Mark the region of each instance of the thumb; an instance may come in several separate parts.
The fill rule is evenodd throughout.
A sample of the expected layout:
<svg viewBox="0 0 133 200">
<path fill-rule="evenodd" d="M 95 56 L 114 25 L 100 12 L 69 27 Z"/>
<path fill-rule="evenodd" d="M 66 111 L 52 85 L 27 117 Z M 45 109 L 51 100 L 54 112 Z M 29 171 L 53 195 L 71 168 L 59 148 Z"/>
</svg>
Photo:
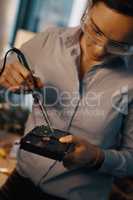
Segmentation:
<svg viewBox="0 0 133 200">
<path fill-rule="evenodd" d="M 40 78 L 38 77 L 34 77 L 35 84 L 37 88 L 42 88 L 44 85 Z"/>
<path fill-rule="evenodd" d="M 75 144 L 80 143 L 80 141 L 78 137 L 71 135 L 67 135 L 69 136 L 62 137 L 58 140 L 62 143 L 66 143 L 71 144 L 71 143 Z"/>
</svg>

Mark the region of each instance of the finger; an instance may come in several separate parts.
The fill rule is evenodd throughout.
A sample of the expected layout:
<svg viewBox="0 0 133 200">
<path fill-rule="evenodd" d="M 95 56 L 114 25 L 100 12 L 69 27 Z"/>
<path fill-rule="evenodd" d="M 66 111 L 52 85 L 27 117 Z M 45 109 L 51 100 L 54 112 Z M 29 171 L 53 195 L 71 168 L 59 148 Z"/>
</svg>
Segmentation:
<svg viewBox="0 0 133 200">
<path fill-rule="evenodd" d="M 68 162 L 64 161 L 63 163 L 64 167 L 70 170 L 71 170 L 77 167 L 73 162 Z"/>
<path fill-rule="evenodd" d="M 14 86 L 10 88 L 11 91 L 17 93 L 19 93 L 20 94 L 22 90 L 21 87 L 22 86 Z"/>
<path fill-rule="evenodd" d="M 17 72 L 15 70 L 11 65 L 6 65 L 5 71 L 3 73 L 0 79 L 0 83 L 3 82 L 4 79 L 4 83 L 7 82 L 11 85 L 9 86 L 14 86 L 18 85 L 23 81 L 23 77 Z"/>
<path fill-rule="evenodd" d="M 23 89 L 27 90 L 28 89 L 29 90 L 34 88 L 33 85 L 33 83 L 27 78 L 24 82 L 23 80 L 22 87 L 23 85 Z"/>
<path fill-rule="evenodd" d="M 8 78 L 10 83 L 13 87 L 17 85 L 21 85 L 24 84 L 28 86 L 29 84 L 30 86 L 30 84 L 27 79 L 28 79 L 29 74 L 25 79 L 23 76 L 20 72 L 16 71 L 16 68 L 11 68 L 13 69 L 8 72 L 9 73 L 10 71 L 10 78 Z M 6 72 L 6 77 L 8 75 Z"/>
<path fill-rule="evenodd" d="M 31 72 L 27 70 L 25 66 L 24 66 L 18 62 L 17 62 L 13 64 L 11 64 L 12 68 L 14 68 L 14 70 L 22 75 L 25 80 L 29 75 L 30 73 Z"/>
<path fill-rule="evenodd" d="M 61 137 L 59 140 L 61 143 L 73 143 L 73 136 L 72 135 L 68 135 L 68 136 Z"/>
<path fill-rule="evenodd" d="M 25 82 L 25 86 L 26 84 L 29 88 L 30 89 L 35 89 L 33 88 L 37 87 L 35 82 L 35 78 L 32 78 L 34 77 L 30 74 L 27 78 Z"/>
<path fill-rule="evenodd" d="M 5 78 L 4 77 L 0 84 L 7 89 L 11 91 L 15 91 L 21 88 L 20 87 L 19 84 L 18 86 L 16 82 L 14 85 L 7 79 Z"/>
<path fill-rule="evenodd" d="M 81 141 L 81 139 L 77 137 L 72 135 L 67 135 L 69 136 L 62 137 L 58 140 L 62 143 L 66 143 L 71 144 L 71 143 L 75 144 L 79 144 Z"/>
<path fill-rule="evenodd" d="M 8 89 L 11 88 L 10 84 L 6 81 L 7 82 L 3 81 L 1 84 L 4 88 Z"/>
<path fill-rule="evenodd" d="M 42 88 L 44 85 L 40 79 L 41 78 L 35 77 L 34 76 L 35 80 L 35 83 L 37 88 Z"/>
<path fill-rule="evenodd" d="M 63 160 L 63 163 L 64 167 L 69 168 L 67 169 L 71 169 L 75 166 L 73 156 L 65 156 Z"/>
<path fill-rule="evenodd" d="M 17 85 L 17 83 L 15 79 L 10 75 L 10 78 L 9 76 L 9 75 L 5 77 L 5 82 L 8 82 L 11 88 L 12 87 L 13 87 Z M 9 77 L 9 78 L 8 79 L 8 77 Z"/>
<path fill-rule="evenodd" d="M 66 155 L 63 160 L 63 163 L 64 167 L 68 168 L 69 169 L 73 169 L 77 167 L 78 167 L 77 162 L 75 160 L 74 154 L 72 153 L 67 155 Z"/>
<path fill-rule="evenodd" d="M 0 85 L 4 86 L 3 85 L 4 81 L 5 81 L 4 76 L 1 76 L 0 79 Z"/>
<path fill-rule="evenodd" d="M 34 77 L 31 75 L 29 75 L 26 82 L 27 82 L 30 87 L 32 86 L 33 87 L 38 88 L 42 88 L 44 86 L 41 80 L 40 79 L 40 78 L 34 76 Z"/>
<path fill-rule="evenodd" d="M 11 86 L 8 80 L 5 79 L 7 78 L 3 76 L 0 80 L 0 85 L 1 85 L 6 88 L 10 88 Z"/>
<path fill-rule="evenodd" d="M 19 73 L 18 75 L 18 71 L 17 73 L 14 69 L 12 72 L 11 70 L 11 75 L 14 80 L 18 86 L 19 85 L 23 82 L 23 78 Z"/>
</svg>

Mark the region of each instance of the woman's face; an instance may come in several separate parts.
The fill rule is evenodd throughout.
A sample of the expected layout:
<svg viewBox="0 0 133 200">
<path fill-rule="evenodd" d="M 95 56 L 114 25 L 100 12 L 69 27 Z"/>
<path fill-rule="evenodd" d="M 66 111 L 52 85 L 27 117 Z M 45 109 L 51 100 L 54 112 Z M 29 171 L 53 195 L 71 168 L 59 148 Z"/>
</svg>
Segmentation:
<svg viewBox="0 0 133 200">
<path fill-rule="evenodd" d="M 83 38 L 84 49 L 83 53 L 90 57 L 94 60 L 97 61 L 101 61 L 108 58 L 117 55 L 114 55 L 110 52 L 108 52 L 108 48 L 110 44 L 113 45 L 113 49 L 117 43 L 121 45 L 126 44 L 133 45 L 133 17 L 128 16 L 121 14 L 110 8 L 106 6 L 103 2 L 100 2 L 91 8 L 88 15 L 88 19 L 86 21 L 85 28 L 85 32 L 83 35 L 82 40 Z"/>
</svg>

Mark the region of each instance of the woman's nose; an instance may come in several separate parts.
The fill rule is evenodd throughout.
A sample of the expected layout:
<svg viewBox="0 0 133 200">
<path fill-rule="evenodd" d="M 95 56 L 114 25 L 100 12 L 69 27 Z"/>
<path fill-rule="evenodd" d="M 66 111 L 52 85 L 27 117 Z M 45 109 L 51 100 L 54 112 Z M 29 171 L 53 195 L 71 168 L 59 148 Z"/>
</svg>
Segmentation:
<svg viewBox="0 0 133 200">
<path fill-rule="evenodd" d="M 101 58 L 106 57 L 104 56 L 108 55 L 107 48 L 107 44 L 106 43 L 102 45 L 100 45 L 96 44 L 95 47 L 95 48 L 94 52 L 96 57 Z"/>
</svg>

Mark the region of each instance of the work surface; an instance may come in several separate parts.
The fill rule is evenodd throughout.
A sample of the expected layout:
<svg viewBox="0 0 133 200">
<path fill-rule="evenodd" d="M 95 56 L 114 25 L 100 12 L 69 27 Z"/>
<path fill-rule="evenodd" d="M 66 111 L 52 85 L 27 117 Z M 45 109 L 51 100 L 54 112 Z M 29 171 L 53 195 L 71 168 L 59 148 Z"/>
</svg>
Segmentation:
<svg viewBox="0 0 133 200">
<path fill-rule="evenodd" d="M 11 148 L 15 142 L 15 141 L 21 139 L 19 138 L 21 137 L 16 134 L 1 133 L 0 131 L 0 147 L 5 147 L 5 148 L 7 152 L 7 156 L 5 157 L 0 156 L 0 187 L 2 186 L 15 167 L 16 165 L 16 160 L 13 156 L 12 158 L 10 152 Z M 9 156 L 8 154 L 9 152 Z"/>
<path fill-rule="evenodd" d="M 12 172 L 16 165 L 16 160 L 14 159 L 5 159 L 7 160 L 3 159 L 0 159 L 0 168 L 3 169 L 7 169 L 10 175 L 11 171 Z M 0 173 L 0 188 L 2 186 L 8 177 L 9 176 L 3 173 Z"/>
</svg>

